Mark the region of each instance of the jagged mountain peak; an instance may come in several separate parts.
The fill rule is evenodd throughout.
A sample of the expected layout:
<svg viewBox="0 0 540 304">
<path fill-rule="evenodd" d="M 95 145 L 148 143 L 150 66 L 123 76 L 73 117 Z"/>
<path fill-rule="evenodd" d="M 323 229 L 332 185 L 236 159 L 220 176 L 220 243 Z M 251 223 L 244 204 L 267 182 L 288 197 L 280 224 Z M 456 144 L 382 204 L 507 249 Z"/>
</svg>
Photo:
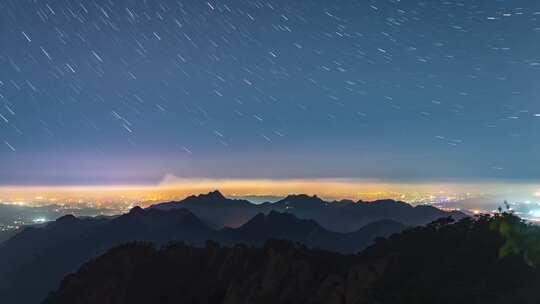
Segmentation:
<svg viewBox="0 0 540 304">
<path fill-rule="evenodd" d="M 219 190 L 215 190 L 205 194 L 201 194 L 196 197 L 201 198 L 205 198 L 213 200 L 222 200 L 227 199 Z"/>
<path fill-rule="evenodd" d="M 133 208 L 129 210 L 129 214 L 139 214 L 144 213 L 144 209 L 139 206 L 137 206 L 133 207 Z"/>
</svg>

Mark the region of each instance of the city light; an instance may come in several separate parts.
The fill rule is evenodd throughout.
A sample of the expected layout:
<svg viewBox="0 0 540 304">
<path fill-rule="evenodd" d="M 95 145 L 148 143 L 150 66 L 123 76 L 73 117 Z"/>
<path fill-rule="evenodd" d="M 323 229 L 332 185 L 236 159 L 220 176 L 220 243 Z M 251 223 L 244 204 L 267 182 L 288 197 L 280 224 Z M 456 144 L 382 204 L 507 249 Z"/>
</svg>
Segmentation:
<svg viewBox="0 0 540 304">
<path fill-rule="evenodd" d="M 42 223 L 44 223 L 48 221 L 45 217 L 38 217 L 40 218 L 36 218 L 32 221 L 37 224 Z"/>
</svg>

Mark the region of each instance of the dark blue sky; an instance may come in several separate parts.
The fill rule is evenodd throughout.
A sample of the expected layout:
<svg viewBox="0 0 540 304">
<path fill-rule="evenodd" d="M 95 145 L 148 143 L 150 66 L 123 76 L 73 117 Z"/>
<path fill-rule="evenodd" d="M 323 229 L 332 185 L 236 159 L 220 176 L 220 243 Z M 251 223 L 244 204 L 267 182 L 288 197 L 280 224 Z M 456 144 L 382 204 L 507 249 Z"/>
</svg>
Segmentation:
<svg viewBox="0 0 540 304">
<path fill-rule="evenodd" d="M 409 1 L 405 0 L 337 1 L 230 1 L 56 0 L 3 0 L 0 6 L 0 184 L 70 184 L 149 183 L 159 181 L 166 173 L 184 177 L 233 178 L 305 178 L 338 177 L 410 181 L 458 180 L 473 181 L 496 179 L 536 181 L 540 176 L 540 1 Z"/>
</svg>

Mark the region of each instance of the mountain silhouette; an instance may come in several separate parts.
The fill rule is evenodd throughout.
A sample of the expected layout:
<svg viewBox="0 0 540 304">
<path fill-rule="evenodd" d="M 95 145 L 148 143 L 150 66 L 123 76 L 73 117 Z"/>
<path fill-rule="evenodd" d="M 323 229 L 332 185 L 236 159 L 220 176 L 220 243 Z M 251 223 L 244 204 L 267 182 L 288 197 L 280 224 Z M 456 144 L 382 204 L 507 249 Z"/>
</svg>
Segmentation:
<svg viewBox="0 0 540 304">
<path fill-rule="evenodd" d="M 213 238 L 212 233 L 198 218 L 186 209 L 181 209 L 168 211 L 154 210 L 146 210 L 136 207 L 126 214 L 112 219 L 94 219 L 90 218 L 82 219 L 71 216 L 65 216 L 41 228 L 27 228 L 10 239 L 0 245 L 0 298 L 3 303 L 36 303 L 59 282 L 60 278 L 77 268 L 85 261 L 101 254 L 113 246 L 132 241 L 151 241 L 161 245 L 173 240 L 184 241 L 191 244 L 198 244 Z"/>
<path fill-rule="evenodd" d="M 216 228 L 230 227 L 234 228 L 239 227 L 259 213 L 267 214 L 271 211 L 285 212 L 294 214 L 298 217 L 304 219 L 313 219 L 326 229 L 338 232 L 353 232 L 370 223 L 382 220 L 392 220 L 408 226 L 424 225 L 443 217 L 451 216 L 457 220 L 466 216 L 460 212 L 446 212 L 431 206 L 412 206 L 406 203 L 392 200 L 379 200 L 371 202 L 345 200 L 332 202 L 325 201 L 317 196 L 309 196 L 304 194 L 296 195 L 290 195 L 285 198 L 274 203 L 253 204 L 246 200 L 236 200 L 227 198 L 217 191 L 206 194 L 189 197 L 181 201 L 168 202 L 154 205 L 150 209 L 168 210 L 180 208 L 189 209 L 211 227 Z"/>
<path fill-rule="evenodd" d="M 300 243 L 310 247 L 350 253 L 359 251 L 369 244 L 375 238 L 381 236 L 387 236 L 403 230 L 404 226 L 399 223 L 385 220 L 369 224 L 354 232 L 348 233 L 340 233 L 327 230 L 321 226 L 314 220 L 298 219 L 295 215 L 288 213 L 281 213 L 276 211 L 272 211 L 267 215 L 259 214 L 240 227 L 235 229 L 231 228 L 224 228 L 220 235 L 222 243 L 245 243 L 261 245 L 268 239 L 284 239 Z"/>
<path fill-rule="evenodd" d="M 219 304 L 223 303 L 248 304 L 286 303 L 363 304 L 371 303 L 388 304 L 473 303 L 477 304 L 538 303 L 540 299 L 540 273 L 537 268 L 530 267 L 520 255 L 501 257 L 498 252 L 505 240 L 493 226 L 499 218 L 485 216 L 463 219 L 456 223 L 446 218 L 422 227 L 409 229 L 385 239 L 381 238 L 361 253 L 348 255 L 309 248 L 287 241 L 270 240 L 260 247 L 241 246 L 223 247 L 211 242 L 199 248 L 181 244 L 171 244 L 160 249 L 145 243 L 133 243 L 114 248 L 102 256 L 86 264 L 75 273 L 67 276 L 56 291 L 50 294 L 44 304 L 182 303 Z M 272 214 L 256 216 L 246 227 L 262 231 L 267 227 L 266 222 L 289 224 L 292 220 L 291 215 Z M 305 230 L 318 229 L 313 221 L 304 221 L 298 226 Z M 537 237 L 540 230 L 534 229 Z"/>
<path fill-rule="evenodd" d="M 273 211 L 268 215 L 260 214 L 240 227 L 217 230 L 209 228 L 200 219 L 187 209 L 158 210 L 135 207 L 129 213 L 113 218 L 77 218 L 73 216 L 65 216 L 41 228 L 28 228 L 0 245 L 0 299 L 9 303 L 35 303 L 45 296 L 47 292 L 55 288 L 63 276 L 76 269 L 84 262 L 103 253 L 110 247 L 133 241 L 147 241 L 162 245 L 172 241 L 180 241 L 199 247 L 209 240 L 231 245 L 240 243 L 256 245 L 261 245 L 269 238 L 285 239 L 306 244 L 307 246 L 345 252 L 357 251 L 368 245 L 375 237 L 388 235 L 402 230 L 404 226 L 395 222 L 382 223 L 377 229 L 364 228 L 354 233 L 339 233 L 328 231 L 312 220 L 301 220 L 291 214 L 284 214 Z"/>
<path fill-rule="evenodd" d="M 272 204 L 255 205 L 245 200 L 232 200 L 215 191 L 207 194 L 189 197 L 182 201 L 156 205 L 146 209 L 135 207 L 125 214 L 114 217 L 80 218 L 68 215 L 41 227 L 27 228 L 8 240 L 0 244 L 0 299 L 8 303 L 35 303 L 56 287 L 62 277 L 78 268 L 82 263 L 103 253 L 111 247 L 130 242 L 139 241 L 153 242 L 159 246 L 174 241 L 180 241 L 192 246 L 202 246 L 209 240 L 232 246 L 239 243 L 262 246 L 267 239 L 284 239 L 303 244 L 309 247 L 348 253 L 356 252 L 366 247 L 377 237 L 384 237 L 403 230 L 406 226 L 394 219 L 401 210 L 419 222 L 427 222 L 439 215 L 450 215 L 439 210 L 414 207 L 404 203 L 389 201 L 368 203 L 326 202 L 316 196 L 294 195 Z M 339 221 L 339 216 L 343 216 L 356 229 L 348 231 L 335 231 L 327 228 L 329 220 Z M 353 221 L 354 217 L 344 213 L 355 213 L 358 217 L 357 223 Z M 319 219 L 326 220 L 327 226 L 319 225 Z"/>
<path fill-rule="evenodd" d="M 167 210 L 183 208 L 190 210 L 206 223 L 210 227 L 218 229 L 225 227 L 238 227 L 246 222 L 258 213 L 265 213 L 270 210 L 254 204 L 246 200 L 238 200 L 228 199 L 217 190 L 207 194 L 203 194 L 194 196 L 190 196 L 179 202 L 175 201 L 154 205 L 148 208 L 150 209 Z"/>
</svg>

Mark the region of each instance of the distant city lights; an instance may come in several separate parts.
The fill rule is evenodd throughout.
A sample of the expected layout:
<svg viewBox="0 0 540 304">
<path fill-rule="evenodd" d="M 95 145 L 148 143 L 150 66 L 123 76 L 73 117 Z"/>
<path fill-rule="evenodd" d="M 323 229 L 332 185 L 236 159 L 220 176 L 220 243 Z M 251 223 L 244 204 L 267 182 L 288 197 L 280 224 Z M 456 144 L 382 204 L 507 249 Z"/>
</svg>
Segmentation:
<svg viewBox="0 0 540 304">
<path fill-rule="evenodd" d="M 40 218 L 36 218 L 32 221 L 37 224 L 44 223 L 48 221 L 47 218 L 43 217 L 38 217 Z"/>
</svg>

